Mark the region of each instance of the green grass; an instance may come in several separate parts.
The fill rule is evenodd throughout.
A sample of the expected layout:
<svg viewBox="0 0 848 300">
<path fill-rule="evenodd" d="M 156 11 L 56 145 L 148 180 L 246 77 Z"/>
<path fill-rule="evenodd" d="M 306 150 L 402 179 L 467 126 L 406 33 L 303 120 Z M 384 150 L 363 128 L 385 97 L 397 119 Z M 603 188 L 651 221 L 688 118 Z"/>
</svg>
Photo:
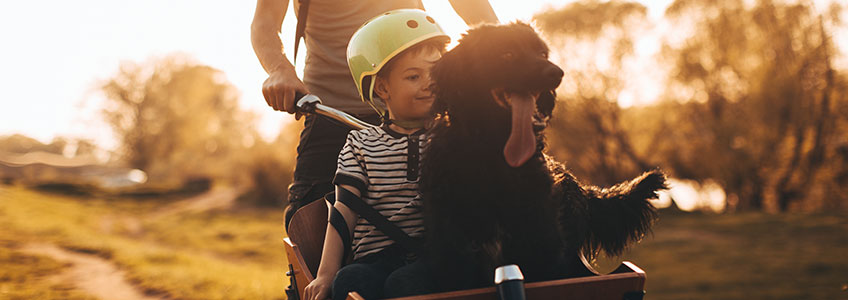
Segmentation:
<svg viewBox="0 0 848 300">
<path fill-rule="evenodd" d="M 166 203 L 153 201 L 142 202 L 123 199 L 86 199 L 31 191 L 20 188 L 0 187 L 0 227 L 7 231 L 16 244 L 39 241 L 53 243 L 70 250 L 93 254 L 111 260 L 128 273 L 128 279 L 147 293 L 182 299 L 270 299 L 283 298 L 285 257 L 281 242 L 283 237 L 282 212 L 271 209 L 265 211 L 247 210 L 235 212 L 212 212 L 156 218 L 148 217 L 151 212 Z M 14 253 L 15 247 L 4 247 L 4 251 Z"/>
<path fill-rule="evenodd" d="M 633 261 L 647 272 L 648 299 L 848 299 L 848 292 L 842 290 L 848 282 L 848 218 L 845 214 L 789 215 L 772 215 L 757 213 L 718 215 L 707 214 L 661 213 L 660 222 L 655 226 L 654 234 L 635 247 L 624 259 Z"/>
</svg>

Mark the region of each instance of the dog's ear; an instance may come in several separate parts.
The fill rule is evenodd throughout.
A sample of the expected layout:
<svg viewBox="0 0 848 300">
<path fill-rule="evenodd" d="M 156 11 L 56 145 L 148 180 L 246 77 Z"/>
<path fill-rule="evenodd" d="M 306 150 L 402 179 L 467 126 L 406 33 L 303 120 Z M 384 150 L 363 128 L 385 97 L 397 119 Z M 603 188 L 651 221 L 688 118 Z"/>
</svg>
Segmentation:
<svg viewBox="0 0 848 300">
<path fill-rule="evenodd" d="M 431 89 L 434 93 L 436 99 L 431 108 L 432 112 L 437 114 L 446 112 L 450 106 L 448 101 L 459 98 L 462 90 L 461 84 L 466 81 L 462 79 L 466 70 L 466 63 L 462 58 L 464 49 L 458 46 L 445 54 L 431 67 L 430 74 L 432 80 L 431 85 Z"/>
<path fill-rule="evenodd" d="M 449 51 L 444 54 L 434 65 L 431 70 L 431 76 L 433 84 L 431 87 L 436 97 L 432 110 L 436 113 L 440 113 L 450 110 L 450 105 L 449 101 L 453 99 L 461 99 L 469 97 L 463 93 L 472 93 L 482 84 L 475 81 L 480 76 L 474 76 L 477 67 L 476 63 L 480 60 L 479 55 L 472 51 L 479 51 L 480 45 L 487 35 L 491 37 L 497 27 L 490 25 L 482 25 L 471 29 L 460 38 L 459 44 Z"/>
</svg>

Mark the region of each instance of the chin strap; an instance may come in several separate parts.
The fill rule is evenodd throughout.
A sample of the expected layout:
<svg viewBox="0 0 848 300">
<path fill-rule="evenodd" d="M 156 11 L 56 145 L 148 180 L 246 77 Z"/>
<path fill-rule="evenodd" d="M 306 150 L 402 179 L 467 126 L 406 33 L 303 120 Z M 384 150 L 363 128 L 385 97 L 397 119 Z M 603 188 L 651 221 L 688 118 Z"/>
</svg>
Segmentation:
<svg viewBox="0 0 848 300">
<path fill-rule="evenodd" d="M 383 123 L 386 125 L 395 124 L 395 125 L 405 129 L 411 130 L 423 128 L 431 121 L 431 119 L 425 118 L 426 119 L 408 120 L 394 120 L 386 118 L 383 118 Z"/>
</svg>

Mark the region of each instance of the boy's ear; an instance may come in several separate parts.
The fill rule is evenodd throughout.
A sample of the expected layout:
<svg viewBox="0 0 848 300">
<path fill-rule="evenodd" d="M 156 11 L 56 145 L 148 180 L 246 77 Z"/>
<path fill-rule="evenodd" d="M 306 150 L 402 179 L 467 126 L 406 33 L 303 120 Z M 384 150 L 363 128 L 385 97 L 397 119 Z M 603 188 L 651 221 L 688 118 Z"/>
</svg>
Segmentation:
<svg viewBox="0 0 848 300">
<path fill-rule="evenodd" d="M 386 81 L 384 78 L 378 76 L 374 76 L 375 83 L 374 86 L 374 93 L 381 99 L 385 102 L 388 101 L 389 97 L 388 89 Z"/>
</svg>

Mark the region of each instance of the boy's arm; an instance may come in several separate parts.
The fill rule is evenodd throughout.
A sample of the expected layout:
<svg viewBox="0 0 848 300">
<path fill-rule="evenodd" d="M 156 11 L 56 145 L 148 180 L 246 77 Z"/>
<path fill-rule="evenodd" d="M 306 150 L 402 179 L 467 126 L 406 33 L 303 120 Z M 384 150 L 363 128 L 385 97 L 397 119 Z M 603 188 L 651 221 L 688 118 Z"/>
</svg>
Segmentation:
<svg viewBox="0 0 848 300">
<path fill-rule="evenodd" d="M 335 275 L 342 266 L 342 257 L 345 247 L 351 245 L 344 245 L 338 233 L 333 226 L 327 226 L 320 264 L 315 280 L 304 289 L 305 299 L 322 299 L 329 298 L 330 294 L 330 288 Z M 359 216 L 340 201 L 336 201 L 334 206 L 343 216 L 348 227 L 348 232 L 352 233 Z M 360 197 L 359 190 L 351 186 L 345 185 L 341 185 L 336 187 L 338 195 L 340 188 L 344 188 Z"/>
<path fill-rule="evenodd" d="M 489 23 L 493 24 L 500 23 L 488 0 L 450 0 L 449 2 L 457 14 L 470 26 L 476 25 L 482 23 Z"/>
<path fill-rule="evenodd" d="M 289 2 L 288 0 L 258 0 L 253 20 L 251 26 L 251 43 L 258 58 L 265 71 L 269 74 L 262 87 L 263 94 L 267 104 L 277 110 L 283 110 L 290 113 L 294 113 L 294 94 L 296 90 L 306 94 L 308 90 L 296 74 L 294 67 L 285 56 L 279 35 Z"/>
</svg>

